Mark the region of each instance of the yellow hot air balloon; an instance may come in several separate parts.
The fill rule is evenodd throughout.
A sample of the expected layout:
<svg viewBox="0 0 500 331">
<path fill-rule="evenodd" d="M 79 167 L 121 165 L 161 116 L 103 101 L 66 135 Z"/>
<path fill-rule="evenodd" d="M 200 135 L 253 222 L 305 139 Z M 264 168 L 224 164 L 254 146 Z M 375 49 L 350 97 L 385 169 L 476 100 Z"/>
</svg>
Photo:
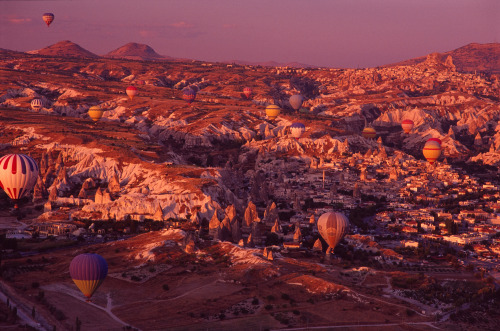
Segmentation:
<svg viewBox="0 0 500 331">
<path fill-rule="evenodd" d="M 438 159 L 441 154 L 441 144 L 435 140 L 428 140 L 425 145 L 423 149 L 423 154 L 424 156 L 430 164 L 432 164 Z"/>
<path fill-rule="evenodd" d="M 374 128 L 370 127 L 365 127 L 362 132 L 362 136 L 369 139 L 374 139 L 376 136 L 376 130 Z"/>
<path fill-rule="evenodd" d="M 89 117 L 95 122 L 99 121 L 99 120 L 102 116 L 104 111 L 102 110 L 100 106 L 93 106 L 89 108 L 88 113 Z"/>
<path fill-rule="evenodd" d="M 273 104 L 266 107 L 265 112 L 266 110 L 266 114 L 269 119 L 270 120 L 274 120 L 279 115 L 281 110 L 279 106 Z"/>
<path fill-rule="evenodd" d="M 347 232 L 349 228 L 349 221 L 346 216 L 341 213 L 337 212 L 329 212 L 320 216 L 318 220 L 317 225 L 319 233 L 327 243 L 329 245 L 329 249 L 333 250 L 335 247 L 342 239 Z"/>
</svg>

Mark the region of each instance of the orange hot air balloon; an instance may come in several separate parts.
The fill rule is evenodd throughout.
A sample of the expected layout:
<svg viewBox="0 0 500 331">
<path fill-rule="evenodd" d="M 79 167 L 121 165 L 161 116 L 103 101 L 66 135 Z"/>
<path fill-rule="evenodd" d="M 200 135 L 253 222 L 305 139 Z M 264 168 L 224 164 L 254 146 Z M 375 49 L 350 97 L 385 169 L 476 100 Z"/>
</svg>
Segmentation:
<svg viewBox="0 0 500 331">
<path fill-rule="evenodd" d="M 362 135 L 364 138 L 373 139 L 376 137 L 376 130 L 374 128 L 370 127 L 363 128 Z"/>
<path fill-rule="evenodd" d="M 409 134 L 414 126 L 414 122 L 413 121 L 409 119 L 406 119 L 402 121 L 401 124 L 403 131 L 407 134 Z"/>
<path fill-rule="evenodd" d="M 133 98 L 137 93 L 137 88 L 134 86 L 130 86 L 126 88 L 126 94 L 129 96 L 130 100 L 133 100 Z"/>
<path fill-rule="evenodd" d="M 318 232 L 329 245 L 329 249 L 333 250 L 338 243 L 340 242 L 347 232 L 349 228 L 349 221 L 346 216 L 341 213 L 335 212 L 329 212 L 320 216 L 317 223 Z"/>
<path fill-rule="evenodd" d="M 249 87 L 245 87 L 243 90 L 243 94 L 245 95 L 247 99 L 250 99 L 250 97 L 252 93 L 252 89 Z"/>
<path fill-rule="evenodd" d="M 42 17 L 44 21 L 47 24 L 48 28 L 53 21 L 54 19 L 54 14 L 50 13 L 44 13 Z"/>
<path fill-rule="evenodd" d="M 100 106 L 93 106 L 89 108 L 88 113 L 89 117 L 95 122 L 100 121 L 98 120 L 102 117 L 104 110 L 102 110 Z"/>
<path fill-rule="evenodd" d="M 280 114 L 281 110 L 279 106 L 273 104 L 268 106 L 265 108 L 266 114 L 270 121 L 276 119 L 279 114 Z"/>
<path fill-rule="evenodd" d="M 429 139 L 426 143 L 423 149 L 423 154 L 424 156 L 430 164 L 432 164 L 438 159 L 441 154 L 441 144 L 440 144 L 435 140 L 433 140 Z"/>
</svg>

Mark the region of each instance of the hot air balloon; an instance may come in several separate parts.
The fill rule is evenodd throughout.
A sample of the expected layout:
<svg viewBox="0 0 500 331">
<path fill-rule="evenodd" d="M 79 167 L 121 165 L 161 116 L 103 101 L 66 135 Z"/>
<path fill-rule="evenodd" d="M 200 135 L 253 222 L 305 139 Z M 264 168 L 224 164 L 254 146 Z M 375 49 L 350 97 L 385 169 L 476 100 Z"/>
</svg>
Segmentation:
<svg viewBox="0 0 500 331">
<path fill-rule="evenodd" d="M 374 128 L 370 127 L 365 127 L 362 132 L 362 136 L 365 138 L 374 139 L 376 136 L 376 130 Z"/>
<path fill-rule="evenodd" d="M 402 121 L 401 124 L 403 131 L 407 134 L 409 134 L 414 126 L 414 122 L 413 121 L 409 119 L 406 119 Z"/>
<path fill-rule="evenodd" d="M 279 114 L 281 110 L 279 106 L 273 104 L 268 106 L 265 108 L 266 114 L 269 119 L 270 120 L 274 120 Z"/>
<path fill-rule="evenodd" d="M 87 254 L 81 254 L 72 259 L 69 269 L 71 278 L 83 294 L 87 297 L 87 301 L 90 301 L 90 299 L 93 294 L 102 283 L 108 272 L 108 267 L 107 263 L 103 257 L 97 254 L 85 253 Z"/>
<path fill-rule="evenodd" d="M 294 122 L 296 123 L 292 123 L 292 124 L 290 127 L 291 134 L 294 138 L 299 139 L 304 131 L 305 131 L 305 126 L 304 124 L 299 122 Z"/>
<path fill-rule="evenodd" d="M 93 106 L 89 108 L 88 113 L 88 114 L 93 121 L 96 122 L 102 117 L 104 111 L 102 110 L 100 106 Z"/>
<path fill-rule="evenodd" d="M 193 90 L 189 88 L 183 90 L 183 98 L 189 105 L 195 100 L 196 96 L 196 92 Z"/>
<path fill-rule="evenodd" d="M 36 111 L 38 111 L 42 109 L 43 105 L 42 99 L 36 98 L 31 101 L 31 108 Z"/>
<path fill-rule="evenodd" d="M 250 99 L 250 97 L 252 93 L 252 89 L 249 87 L 245 87 L 243 90 L 243 94 L 245 95 L 247 99 Z"/>
<path fill-rule="evenodd" d="M 423 150 L 423 154 L 424 156 L 430 164 L 432 164 L 438 159 L 441 154 L 441 144 L 431 138 L 431 139 L 428 140 L 424 146 Z"/>
<path fill-rule="evenodd" d="M 126 94 L 129 96 L 130 100 L 133 100 L 133 98 L 137 93 L 137 88 L 134 86 L 130 86 L 126 88 Z"/>
<path fill-rule="evenodd" d="M 294 95 L 293 95 L 289 98 L 289 102 L 293 109 L 297 111 L 301 108 L 303 101 L 303 99 L 302 95 L 298 94 Z"/>
<path fill-rule="evenodd" d="M 329 250 L 333 250 L 335 247 L 342 239 L 348 230 L 349 226 L 349 221 L 346 216 L 341 213 L 335 212 L 329 212 L 320 216 L 318 220 L 317 225 L 319 233 L 323 238 L 329 246 Z"/>
<path fill-rule="evenodd" d="M 45 13 L 43 14 L 43 18 L 44 22 L 47 24 L 48 28 L 53 21 L 54 19 L 54 14 L 52 13 Z"/>
<path fill-rule="evenodd" d="M 35 160 L 29 156 L 22 154 L 9 154 L 0 158 L 0 186 L 6 193 L 9 197 L 15 201 L 26 195 L 33 187 L 37 181 L 39 170 L 38 166 Z M 17 202 L 14 207 L 17 208 Z"/>
</svg>

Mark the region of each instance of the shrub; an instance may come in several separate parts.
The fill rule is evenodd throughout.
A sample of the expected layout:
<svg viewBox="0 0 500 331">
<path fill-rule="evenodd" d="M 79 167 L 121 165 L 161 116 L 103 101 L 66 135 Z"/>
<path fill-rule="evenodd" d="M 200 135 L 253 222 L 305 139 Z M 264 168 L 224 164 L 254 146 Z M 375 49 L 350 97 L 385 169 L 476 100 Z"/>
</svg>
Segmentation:
<svg viewBox="0 0 500 331">
<path fill-rule="evenodd" d="M 296 315 L 300 315 L 300 311 L 296 310 L 293 310 L 293 314 Z"/>
<path fill-rule="evenodd" d="M 33 282 L 32 281 L 31 286 L 33 289 L 39 288 L 40 285 L 39 282 Z"/>
<path fill-rule="evenodd" d="M 252 301 L 253 306 L 254 305 L 258 305 L 259 303 L 259 302 L 258 298 L 254 297 Z"/>
<path fill-rule="evenodd" d="M 272 310 L 273 308 L 273 306 L 269 304 L 265 306 L 265 309 L 268 310 Z"/>
<path fill-rule="evenodd" d="M 141 281 L 141 278 L 137 276 L 133 275 L 131 278 L 131 280 L 136 281 Z"/>
<path fill-rule="evenodd" d="M 290 300 L 290 296 L 288 294 L 284 293 L 281 295 L 281 298 L 284 300 Z"/>
<path fill-rule="evenodd" d="M 163 284 L 163 286 L 162 287 L 164 291 L 168 291 L 169 289 L 169 285 L 167 284 Z"/>
</svg>

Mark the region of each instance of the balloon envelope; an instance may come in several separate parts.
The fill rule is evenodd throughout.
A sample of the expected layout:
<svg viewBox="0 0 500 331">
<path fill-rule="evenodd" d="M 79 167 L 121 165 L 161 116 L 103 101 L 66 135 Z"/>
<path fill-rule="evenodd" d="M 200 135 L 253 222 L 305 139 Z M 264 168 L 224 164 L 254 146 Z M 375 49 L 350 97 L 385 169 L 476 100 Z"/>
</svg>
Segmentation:
<svg viewBox="0 0 500 331">
<path fill-rule="evenodd" d="M 429 139 L 426 143 L 423 149 L 423 154 L 424 156 L 430 164 L 432 164 L 438 159 L 441 154 L 441 146 L 437 141 Z"/>
<path fill-rule="evenodd" d="M 327 243 L 331 249 L 334 249 L 336 245 L 340 242 L 349 229 L 349 222 L 346 216 L 341 213 L 335 212 L 329 212 L 320 216 L 318 220 L 317 225 L 319 233 Z"/>
<path fill-rule="evenodd" d="M 243 90 L 243 92 L 246 97 L 246 98 L 250 98 L 250 97 L 252 93 L 252 89 L 249 87 L 245 87 Z"/>
<path fill-rule="evenodd" d="M 301 107 L 303 102 L 303 98 L 302 95 L 298 94 L 297 95 L 293 95 L 289 98 L 289 102 L 293 109 L 295 110 L 299 110 Z"/>
<path fill-rule="evenodd" d="M 275 105 L 270 105 L 266 107 L 266 114 L 270 120 L 274 120 L 279 114 L 281 110 L 279 106 Z"/>
<path fill-rule="evenodd" d="M 403 131 L 408 135 L 414 126 L 414 122 L 413 121 L 409 119 L 406 119 L 402 121 L 401 124 Z"/>
<path fill-rule="evenodd" d="M 9 154 L 0 158 L 0 186 L 7 194 L 13 200 L 19 199 L 26 195 L 33 187 L 37 181 L 39 170 L 38 166 L 35 160 L 29 156 L 22 154 Z"/>
<path fill-rule="evenodd" d="M 133 98 L 137 93 L 137 88 L 133 86 L 130 86 L 126 88 L 126 92 L 130 99 L 131 100 L 133 100 Z"/>
<path fill-rule="evenodd" d="M 88 113 L 91 119 L 96 122 L 102 117 L 104 111 L 102 110 L 100 106 L 93 106 L 89 108 Z"/>
<path fill-rule="evenodd" d="M 43 103 L 41 99 L 37 98 L 36 98 L 31 101 L 31 108 L 36 111 L 40 110 L 43 106 Z"/>
<path fill-rule="evenodd" d="M 89 299 L 97 289 L 100 286 L 107 275 L 108 271 L 108 267 L 107 263 L 103 257 L 97 254 L 85 253 L 87 254 L 81 254 L 72 259 L 69 269 L 71 278 L 83 294 Z"/>
<path fill-rule="evenodd" d="M 190 89 L 185 89 L 183 92 L 183 99 L 189 104 L 190 104 L 194 101 L 196 97 L 196 93 L 194 90 Z"/>
<path fill-rule="evenodd" d="M 293 137 L 297 139 L 301 137 L 306 128 L 304 124 L 299 122 L 295 122 L 290 126 L 290 130 Z"/>
<path fill-rule="evenodd" d="M 374 128 L 370 127 L 365 127 L 362 132 L 362 136 L 366 138 L 373 139 L 376 137 L 376 130 Z"/>
<path fill-rule="evenodd" d="M 54 14 L 50 13 L 44 13 L 42 17 L 44 21 L 49 27 L 52 22 L 53 22 L 54 18 Z"/>
</svg>

